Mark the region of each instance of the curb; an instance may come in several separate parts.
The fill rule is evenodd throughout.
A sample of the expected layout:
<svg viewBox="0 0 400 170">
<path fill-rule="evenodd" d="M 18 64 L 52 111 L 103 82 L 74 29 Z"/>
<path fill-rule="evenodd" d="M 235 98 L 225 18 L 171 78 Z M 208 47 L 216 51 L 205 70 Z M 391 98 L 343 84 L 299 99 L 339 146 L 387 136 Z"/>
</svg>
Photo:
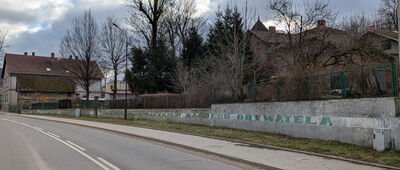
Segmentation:
<svg viewBox="0 0 400 170">
<path fill-rule="evenodd" d="M 314 156 L 343 161 L 349 162 L 361 165 L 365 165 L 370 166 L 381 168 L 390 169 L 400 170 L 400 167 L 396 167 L 392 166 L 373 163 L 352 159 L 344 158 L 336 156 L 328 155 L 306 151 L 291 149 L 284 148 L 256 143 L 251 142 L 247 142 L 233 139 L 229 139 L 218 137 L 202 135 L 192 133 L 182 132 L 178 132 L 169 130 L 153 128 L 134 126 L 130 127 L 137 127 L 142 128 L 162 131 L 190 135 L 208 138 L 226 141 L 238 143 L 243 144 L 243 146 L 259 148 L 285 151 L 304 154 Z M 171 145 L 182 147 L 182 148 L 204 153 L 209 154 L 215 155 L 229 160 L 236 161 L 265 169 L 277 169 L 279 168 L 272 167 L 262 164 L 249 161 L 220 154 L 195 148 L 188 146 L 162 140 L 133 134 L 129 133 L 122 132 L 115 130 L 105 129 L 100 127 L 96 127 L 92 126 L 55 120 L 50 120 L 43 118 L 37 118 L 15 114 L 12 114 L 15 116 L 51 121 L 62 123 L 70 124 L 102 130 L 121 134 L 135 137 L 154 141 L 164 143 Z M 37 115 L 40 116 L 47 116 L 45 115 Z M 88 121 L 87 119 L 82 121 Z M 103 123 L 102 121 L 97 123 Z M 126 126 L 125 124 L 120 126 Z M 73 120 L 78 120 L 76 119 L 70 119 Z M 91 122 L 96 122 L 95 120 Z"/>
<path fill-rule="evenodd" d="M 178 144 L 171 142 L 144 136 L 137 135 L 130 133 L 123 132 L 115 130 L 106 129 L 104 128 L 86 125 L 75 123 L 61 121 L 55 120 L 50 120 L 43 118 L 30 117 L 16 114 L 17 115 L 10 115 L 19 117 L 36 119 L 41 120 L 51 121 L 61 123 L 75 125 L 79 126 L 84 127 L 106 131 L 118 134 L 120 134 L 137 138 L 139 138 L 165 144 L 193 151 L 215 156 L 226 159 L 232 161 L 241 162 L 239 163 L 245 164 L 262 169 L 273 170 L 281 170 L 281 169 L 274 167 L 250 161 L 221 154 L 196 148 L 192 147 L 186 145 Z M 76 119 L 72 119 L 70 120 L 74 120 Z M 97 123 L 101 123 L 103 122 L 99 122 Z M 154 129 L 152 130 L 156 130 L 158 129 Z M 120 125 L 123 126 L 125 125 Z"/>
</svg>

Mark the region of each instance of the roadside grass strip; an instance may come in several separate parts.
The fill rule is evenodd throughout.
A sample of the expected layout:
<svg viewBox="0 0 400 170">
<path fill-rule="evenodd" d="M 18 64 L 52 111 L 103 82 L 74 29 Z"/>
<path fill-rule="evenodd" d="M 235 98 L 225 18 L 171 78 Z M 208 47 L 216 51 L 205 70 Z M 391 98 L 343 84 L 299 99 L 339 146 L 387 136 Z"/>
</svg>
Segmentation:
<svg viewBox="0 0 400 170">
<path fill-rule="evenodd" d="M 282 135 L 263 132 L 250 131 L 217 127 L 176 123 L 147 120 L 127 120 L 108 118 L 78 117 L 62 115 L 45 115 L 48 116 L 75 119 L 122 125 L 155 129 L 192 134 L 196 135 L 213 137 L 255 143 L 277 147 L 312 152 L 322 154 L 335 156 L 368 162 L 391 166 L 400 167 L 400 152 L 394 150 L 394 149 L 381 152 L 376 151 L 370 147 L 366 147 L 343 143 L 336 141 L 327 141 L 323 140 L 299 138 Z"/>
<path fill-rule="evenodd" d="M 115 166 L 103 159 L 99 157 L 98 158 L 100 161 L 104 163 L 105 164 L 100 163 L 99 161 L 85 153 L 82 151 L 86 151 L 87 150 L 69 141 L 66 142 L 60 139 L 59 140 L 60 136 L 57 135 L 50 132 L 46 132 L 42 129 L 38 127 L 29 125 L 29 124 L 19 122 L 12 120 L 6 120 L 20 125 L 22 125 L 31 128 L 40 132 L 56 140 L 74 150 L 94 163 L 100 167 L 105 170 L 112 170 L 110 169 L 116 170 L 120 170 L 119 168 Z"/>
</svg>

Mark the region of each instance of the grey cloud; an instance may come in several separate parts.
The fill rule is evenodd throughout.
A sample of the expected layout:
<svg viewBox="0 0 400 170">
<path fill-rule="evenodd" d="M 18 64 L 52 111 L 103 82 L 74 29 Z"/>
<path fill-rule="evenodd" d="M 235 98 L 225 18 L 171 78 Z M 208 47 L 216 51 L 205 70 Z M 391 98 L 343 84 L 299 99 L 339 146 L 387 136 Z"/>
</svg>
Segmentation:
<svg viewBox="0 0 400 170">
<path fill-rule="evenodd" d="M 0 7 L 0 22 L 6 22 L 10 24 L 19 23 L 23 23 L 32 22 L 36 20 L 35 14 L 31 11 L 22 10 L 14 9 L 9 9 L 4 7 Z"/>
<path fill-rule="evenodd" d="M 25 52 L 35 52 L 37 55 L 50 56 L 50 53 L 55 52 L 58 56 L 59 43 L 62 38 L 65 34 L 67 29 L 71 26 L 73 19 L 77 16 L 82 15 L 85 9 L 89 9 L 91 7 L 78 7 L 69 10 L 64 16 L 55 22 L 51 23 L 52 27 L 47 29 L 44 29 L 34 33 L 24 32 L 19 34 L 17 38 L 14 39 L 9 42 L 10 46 L 7 50 L 7 52 L 12 53 L 17 53 L 21 54 Z M 104 22 L 105 17 L 109 15 L 120 16 L 122 17 L 125 10 L 123 6 L 117 6 L 99 7 L 93 7 L 91 10 L 99 25 Z"/>
</svg>

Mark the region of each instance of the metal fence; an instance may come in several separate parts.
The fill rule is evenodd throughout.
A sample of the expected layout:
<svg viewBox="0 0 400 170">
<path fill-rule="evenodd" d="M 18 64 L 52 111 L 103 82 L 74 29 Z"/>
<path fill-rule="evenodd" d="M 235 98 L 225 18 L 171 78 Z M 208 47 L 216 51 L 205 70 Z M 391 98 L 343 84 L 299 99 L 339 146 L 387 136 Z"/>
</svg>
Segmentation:
<svg viewBox="0 0 400 170">
<path fill-rule="evenodd" d="M 289 78 L 276 80 L 268 83 L 247 85 L 242 87 L 226 88 L 215 88 L 211 91 L 207 91 L 201 94 L 158 94 L 137 96 L 132 99 L 126 100 L 86 101 L 73 101 L 64 100 L 54 103 L 35 103 L 30 105 L 15 107 L 10 107 L 10 110 L 25 109 L 56 109 L 79 108 L 119 109 L 124 109 L 125 105 L 129 109 L 158 109 L 181 108 L 210 108 L 213 103 L 227 103 L 260 102 L 289 101 L 310 100 L 342 99 L 355 98 L 380 97 L 397 96 L 396 73 L 396 68 L 395 64 L 382 65 L 342 71 L 291 79 Z"/>
<path fill-rule="evenodd" d="M 184 108 L 210 108 L 212 103 L 212 98 L 210 93 L 206 93 L 202 94 L 172 94 L 152 95 L 148 95 L 138 96 L 132 99 L 124 100 L 101 100 L 95 101 L 91 100 L 87 101 L 86 100 L 76 101 L 51 102 L 35 103 L 28 105 L 22 106 L 22 109 L 57 109 L 80 108 L 87 109 L 91 108 L 106 109 L 124 109 L 126 105 L 127 109 L 161 109 Z"/>
<path fill-rule="evenodd" d="M 286 101 L 311 100 L 340 99 L 357 98 L 397 96 L 396 73 L 396 69 L 395 64 L 387 64 L 385 65 L 381 65 L 349 70 L 345 70 L 337 72 L 333 72 L 325 74 L 306 76 L 302 78 L 290 79 L 289 78 L 277 80 L 271 83 L 247 85 L 241 88 L 237 87 L 231 88 L 213 88 L 213 103 L 227 103 L 250 102 Z"/>
</svg>

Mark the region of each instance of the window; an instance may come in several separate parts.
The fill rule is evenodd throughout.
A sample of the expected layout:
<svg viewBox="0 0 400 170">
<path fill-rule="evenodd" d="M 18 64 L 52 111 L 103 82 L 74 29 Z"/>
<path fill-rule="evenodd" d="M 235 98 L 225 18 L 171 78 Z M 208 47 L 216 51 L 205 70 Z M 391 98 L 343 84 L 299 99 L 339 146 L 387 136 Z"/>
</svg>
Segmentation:
<svg viewBox="0 0 400 170">
<path fill-rule="evenodd" d="M 259 50 L 260 48 L 260 44 L 261 43 L 257 42 L 256 49 Z"/>
</svg>

